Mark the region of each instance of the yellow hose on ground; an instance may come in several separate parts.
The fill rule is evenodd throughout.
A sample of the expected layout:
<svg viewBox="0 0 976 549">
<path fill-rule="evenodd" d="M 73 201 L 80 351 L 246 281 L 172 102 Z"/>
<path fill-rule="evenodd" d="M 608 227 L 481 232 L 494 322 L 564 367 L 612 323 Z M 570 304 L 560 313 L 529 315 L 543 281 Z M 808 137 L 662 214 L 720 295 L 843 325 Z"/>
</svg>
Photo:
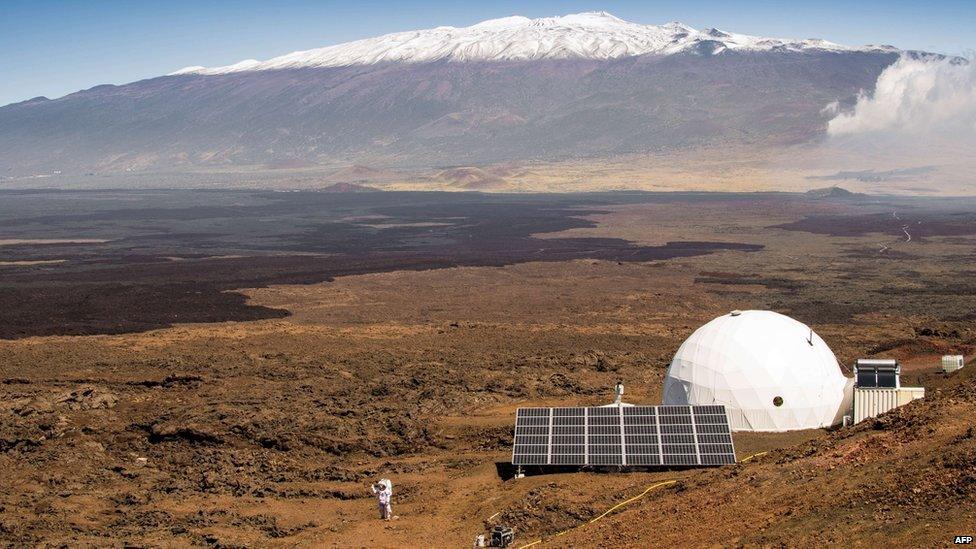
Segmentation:
<svg viewBox="0 0 976 549">
<path fill-rule="evenodd" d="M 676 484 L 678 480 L 669 480 L 654 484 L 646 488 L 643 492 L 636 496 L 617 504 L 610 508 L 600 515 L 589 521 L 587 524 L 595 523 L 619 508 L 643 497 L 653 490 L 660 487 Z M 520 547 L 517 549 L 525 549 L 536 545 L 542 543 L 545 539 L 540 539 Z M 553 538 L 561 536 L 576 528 L 575 527 L 559 532 L 549 537 Z"/>
<path fill-rule="evenodd" d="M 638 495 L 613 506 L 600 515 L 589 521 L 587 524 L 591 524 L 600 520 L 619 508 L 640 499 L 656 488 L 676 484 L 678 480 L 667 480 L 651 485 Z M 750 455 L 740 460 L 739 463 L 744 463 L 757 457 L 760 457 L 769 453 L 764 451 Z M 521 546 L 517 549 L 526 549 L 542 543 L 547 538 L 543 538 Z M 578 527 L 578 526 L 558 532 L 549 537 L 549 539 L 561 536 Z"/>
<path fill-rule="evenodd" d="M 595 518 L 589 521 L 589 524 L 595 523 L 619 508 L 643 497 L 652 490 L 659 487 L 671 485 L 678 482 L 675 480 L 668 480 L 650 486 L 640 494 L 634 497 L 624 501 L 614 506 Z"/>
</svg>

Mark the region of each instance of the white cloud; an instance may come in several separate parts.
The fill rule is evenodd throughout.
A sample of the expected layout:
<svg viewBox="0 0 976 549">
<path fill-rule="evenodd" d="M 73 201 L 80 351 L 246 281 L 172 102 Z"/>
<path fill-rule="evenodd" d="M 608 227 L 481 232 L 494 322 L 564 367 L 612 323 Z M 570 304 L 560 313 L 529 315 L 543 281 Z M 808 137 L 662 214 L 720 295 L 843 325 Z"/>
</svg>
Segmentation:
<svg viewBox="0 0 976 549">
<path fill-rule="evenodd" d="M 976 62 L 952 62 L 948 60 L 924 60 L 904 57 L 883 71 L 879 77 L 873 94 L 861 93 L 852 111 L 838 113 L 828 124 L 828 134 L 832 136 L 851 136 L 871 134 L 884 134 L 889 137 L 901 136 L 905 137 L 933 135 L 967 140 L 976 139 Z M 837 105 L 828 105 L 824 112 L 830 114 Z"/>
</svg>

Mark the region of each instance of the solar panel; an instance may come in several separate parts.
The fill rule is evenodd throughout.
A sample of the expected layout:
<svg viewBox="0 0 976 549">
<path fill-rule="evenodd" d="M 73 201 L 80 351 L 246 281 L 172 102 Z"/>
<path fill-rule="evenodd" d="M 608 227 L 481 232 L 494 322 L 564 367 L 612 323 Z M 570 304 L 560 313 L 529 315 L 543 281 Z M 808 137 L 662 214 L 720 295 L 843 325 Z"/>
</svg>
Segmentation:
<svg viewBox="0 0 976 549">
<path fill-rule="evenodd" d="M 862 388 L 890 388 L 894 389 L 899 387 L 900 366 L 896 360 L 890 359 L 860 359 L 855 362 L 854 369 L 857 387 Z"/>
<path fill-rule="evenodd" d="M 735 457 L 727 413 L 724 406 L 687 406 L 634 406 L 521 408 L 517 410 L 512 463 L 518 465 L 619 466 L 714 466 L 735 463 Z"/>
</svg>

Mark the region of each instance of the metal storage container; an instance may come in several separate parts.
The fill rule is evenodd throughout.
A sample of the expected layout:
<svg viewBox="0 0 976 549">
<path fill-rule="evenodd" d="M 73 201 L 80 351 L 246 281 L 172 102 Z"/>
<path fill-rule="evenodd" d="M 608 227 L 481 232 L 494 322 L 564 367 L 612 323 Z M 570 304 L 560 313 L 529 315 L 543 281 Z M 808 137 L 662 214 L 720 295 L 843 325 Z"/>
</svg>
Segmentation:
<svg viewBox="0 0 976 549">
<path fill-rule="evenodd" d="M 901 387 L 898 391 L 898 406 L 902 406 L 914 400 L 921 399 L 925 396 L 925 387 Z"/>
<path fill-rule="evenodd" d="M 855 388 L 853 409 L 854 415 L 854 424 L 868 418 L 875 417 L 879 415 L 917 399 L 924 398 L 924 387 L 903 387 L 898 389 L 888 388 Z"/>
</svg>

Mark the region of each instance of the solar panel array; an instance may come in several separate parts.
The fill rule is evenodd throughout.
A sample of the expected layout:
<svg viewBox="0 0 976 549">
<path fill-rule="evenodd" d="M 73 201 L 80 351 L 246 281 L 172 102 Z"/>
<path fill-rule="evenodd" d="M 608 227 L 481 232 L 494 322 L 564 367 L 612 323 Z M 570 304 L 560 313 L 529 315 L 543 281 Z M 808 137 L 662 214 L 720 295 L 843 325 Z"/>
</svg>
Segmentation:
<svg viewBox="0 0 976 549">
<path fill-rule="evenodd" d="M 714 466 L 735 463 L 735 455 L 725 406 L 712 406 L 627 406 L 536 408 L 520 408 L 517 412 L 512 463 L 516 465 L 626 466 Z"/>
<path fill-rule="evenodd" d="M 899 387 L 900 366 L 896 360 L 890 359 L 858 359 L 855 363 L 854 369 L 856 382 L 856 386 L 862 388 L 889 388 L 894 389 Z"/>
</svg>

